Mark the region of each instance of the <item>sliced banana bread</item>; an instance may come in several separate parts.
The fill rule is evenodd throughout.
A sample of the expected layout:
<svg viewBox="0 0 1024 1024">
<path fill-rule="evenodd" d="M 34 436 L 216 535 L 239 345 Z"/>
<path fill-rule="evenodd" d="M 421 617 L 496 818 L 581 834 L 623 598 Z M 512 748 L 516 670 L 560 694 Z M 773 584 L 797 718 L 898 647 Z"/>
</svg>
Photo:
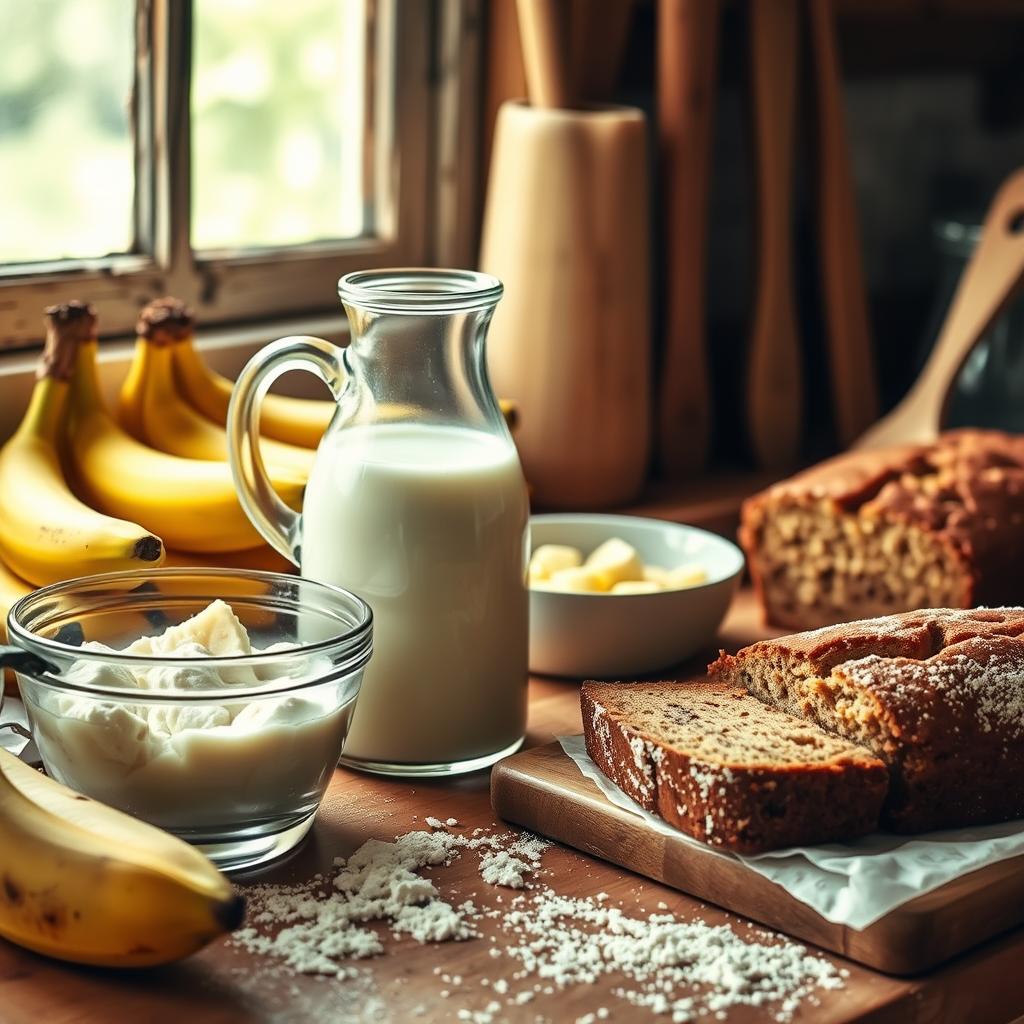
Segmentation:
<svg viewBox="0 0 1024 1024">
<path fill-rule="evenodd" d="M 885 765 L 863 748 L 831 736 L 806 721 L 756 700 L 741 686 L 713 682 L 637 684 L 587 682 L 582 686 L 581 703 L 587 751 L 601 770 L 632 798 L 682 831 L 715 847 L 742 853 L 756 853 L 782 847 L 852 839 L 876 829 L 888 782 Z"/>
<path fill-rule="evenodd" d="M 995 609 L 933 609 L 849 623 L 753 644 L 732 657 L 724 653 L 709 669 L 713 677 L 742 687 L 758 698 L 817 725 L 845 741 L 863 745 L 888 765 L 891 780 L 883 815 L 884 824 L 899 832 L 915 832 L 1024 818 L 1024 608 Z"/>
<path fill-rule="evenodd" d="M 768 623 L 799 629 L 928 607 L 1017 603 L 1024 598 L 1024 437 L 992 431 L 964 430 L 945 433 L 936 443 L 845 453 L 751 497 L 744 505 L 739 537 Z"/>
</svg>

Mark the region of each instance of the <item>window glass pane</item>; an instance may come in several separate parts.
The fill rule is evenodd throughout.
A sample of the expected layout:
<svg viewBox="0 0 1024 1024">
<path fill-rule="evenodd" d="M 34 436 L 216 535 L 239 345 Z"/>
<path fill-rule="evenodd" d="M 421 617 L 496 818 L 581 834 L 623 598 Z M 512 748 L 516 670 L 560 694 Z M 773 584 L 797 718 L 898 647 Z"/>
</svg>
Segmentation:
<svg viewBox="0 0 1024 1024">
<path fill-rule="evenodd" d="M 364 83 L 366 74 L 366 2 L 357 0 L 196 0 L 192 102 L 192 241 L 196 249 L 294 244 L 316 240 L 358 237 L 363 232 Z"/>
<path fill-rule="evenodd" d="M 128 106 L 134 74 L 134 0 L 0 0 L 0 26 L 4 50 L 0 63 L 0 263 L 96 256 L 130 250 L 133 240 L 134 157 Z"/>
</svg>

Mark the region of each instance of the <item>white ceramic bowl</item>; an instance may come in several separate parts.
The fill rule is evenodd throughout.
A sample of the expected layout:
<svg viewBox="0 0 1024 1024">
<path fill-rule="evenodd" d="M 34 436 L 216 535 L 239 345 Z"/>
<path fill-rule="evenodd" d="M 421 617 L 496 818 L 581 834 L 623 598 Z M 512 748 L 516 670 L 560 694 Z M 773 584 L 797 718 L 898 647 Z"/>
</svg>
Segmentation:
<svg viewBox="0 0 1024 1024">
<path fill-rule="evenodd" d="M 671 569 L 684 565 L 699 565 L 709 575 L 706 583 L 688 589 L 633 595 L 575 593 L 530 589 L 530 669 L 533 673 L 580 678 L 627 678 L 651 673 L 676 665 L 712 641 L 740 580 L 745 559 L 738 547 L 720 536 L 695 527 L 633 516 L 572 513 L 531 516 L 531 542 L 533 550 L 543 544 L 568 544 L 581 550 L 586 555 L 612 536 L 622 538 L 636 548 L 644 563 Z"/>
</svg>

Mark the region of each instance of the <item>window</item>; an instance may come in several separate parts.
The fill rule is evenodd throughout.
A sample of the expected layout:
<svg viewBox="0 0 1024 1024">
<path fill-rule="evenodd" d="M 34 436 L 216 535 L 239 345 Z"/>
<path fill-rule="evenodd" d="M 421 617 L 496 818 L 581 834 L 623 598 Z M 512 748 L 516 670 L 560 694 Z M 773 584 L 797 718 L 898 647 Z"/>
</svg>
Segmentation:
<svg viewBox="0 0 1024 1024">
<path fill-rule="evenodd" d="M 365 0 L 291 0 L 286 4 L 246 4 L 200 0 L 195 7 L 192 107 L 192 244 L 198 251 L 294 244 L 331 239 L 358 239 L 368 227 L 364 198 L 372 193 L 372 180 L 364 177 L 364 155 L 368 60 L 364 38 L 367 10 Z"/>
<path fill-rule="evenodd" d="M 170 292 L 192 303 L 204 324 L 291 317 L 337 309 L 335 282 L 340 274 L 360 267 L 473 260 L 467 230 L 475 201 L 475 104 L 480 0 L 118 0 L 37 0 L 5 4 L 6 56 L 0 64 L 0 348 L 38 342 L 42 306 L 74 296 L 95 302 L 105 334 L 128 334 L 143 301 Z"/>
<path fill-rule="evenodd" d="M 0 262 L 7 264 L 56 259 L 93 257 L 130 250 L 133 240 L 134 157 L 128 104 L 133 78 L 134 20 L 129 0 L 39 0 L 35 4 L 5 4 L 4 24 L 16 40 L 35 40 L 35 45 L 9 46 L 0 67 L 0 182 L 4 182 L 0 211 Z"/>
</svg>

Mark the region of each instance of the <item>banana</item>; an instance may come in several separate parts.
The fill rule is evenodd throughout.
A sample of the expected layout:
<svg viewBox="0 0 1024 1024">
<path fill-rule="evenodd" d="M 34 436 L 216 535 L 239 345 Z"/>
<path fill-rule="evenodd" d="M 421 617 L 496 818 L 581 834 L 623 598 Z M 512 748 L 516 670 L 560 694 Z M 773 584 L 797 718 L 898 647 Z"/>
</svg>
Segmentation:
<svg viewBox="0 0 1024 1024">
<path fill-rule="evenodd" d="M 158 965 L 185 957 L 242 923 L 245 901 L 206 857 L 182 841 L 154 827 L 76 793 L 30 768 L 9 752 L 0 752 L 0 935 L 35 952 L 82 964 L 125 967 Z"/>
<path fill-rule="evenodd" d="M 531 581 L 531 587 L 535 589 L 582 593 L 604 593 L 609 591 L 613 583 L 611 578 L 599 570 L 585 566 L 558 569 L 545 579 Z"/>
<path fill-rule="evenodd" d="M 168 550 L 165 563 L 167 567 L 185 568 L 214 566 L 223 568 L 250 569 L 286 573 L 295 573 L 295 567 L 289 560 L 265 543 L 263 546 L 242 551 L 207 554 L 172 550 Z"/>
<path fill-rule="evenodd" d="M 336 403 L 332 400 L 302 399 L 268 393 L 263 399 L 261 407 L 260 432 L 269 438 L 312 449 L 317 447 L 336 410 Z M 212 369 L 195 349 L 191 336 L 186 336 L 171 348 L 176 382 L 181 392 L 196 409 L 216 424 L 224 424 L 234 383 Z"/>
<path fill-rule="evenodd" d="M 313 449 L 317 447 L 336 410 L 336 403 L 332 400 L 302 399 L 268 393 L 264 396 L 261 407 L 260 430 L 266 437 Z M 177 385 L 182 395 L 201 413 L 216 424 L 224 425 L 234 382 L 212 369 L 195 349 L 191 335 L 186 335 L 173 345 L 171 351 Z M 518 422 L 518 408 L 513 401 L 502 399 L 499 403 L 509 429 L 514 430 Z M 401 418 L 401 410 L 381 410 L 382 419 Z"/>
<path fill-rule="evenodd" d="M 635 548 L 620 538 L 611 538 L 603 543 L 591 553 L 584 563 L 584 568 L 604 575 L 610 580 L 609 587 L 619 582 L 630 581 L 642 581 L 644 577 L 644 567 Z"/>
<path fill-rule="evenodd" d="M 75 335 L 87 327 L 88 314 L 84 306 L 70 304 L 48 310 L 48 337 L 37 380 L 25 416 L 13 437 L 0 449 L 0 554 L 12 571 L 27 581 L 41 585 L 78 576 L 156 565 L 163 561 L 162 541 L 137 524 L 99 513 L 79 500 L 70 490 L 61 466 L 59 448 L 68 406 L 68 378 L 77 341 Z"/>
<path fill-rule="evenodd" d="M 227 461 L 228 445 L 226 431 L 198 412 L 179 394 L 174 378 L 172 345 L 165 343 L 166 331 L 155 331 L 150 337 L 140 334 L 137 340 L 134 358 L 120 392 L 118 418 L 122 426 L 137 439 L 165 452 L 191 458 L 216 461 Z M 316 454 L 308 448 L 262 439 L 261 450 L 271 478 L 307 480 Z"/>
<path fill-rule="evenodd" d="M 538 547 L 533 553 L 529 562 L 528 574 L 530 582 L 540 582 L 548 579 L 557 571 L 569 568 L 576 568 L 582 565 L 583 558 L 582 552 L 575 548 L 566 545 L 546 544 Z"/>
<path fill-rule="evenodd" d="M 172 548 L 200 552 L 241 551 L 259 546 L 263 541 L 239 505 L 229 467 L 224 463 L 189 459 L 157 451 L 133 439 L 113 421 L 102 399 L 96 372 L 96 341 L 92 339 L 79 345 L 77 363 L 69 390 L 68 456 L 81 486 L 93 502 L 111 514 L 128 516 L 160 534 Z M 298 480 L 279 483 L 278 494 L 293 508 L 301 508 L 303 486 Z"/>
<path fill-rule="evenodd" d="M 0 559 L 0 641 L 5 641 L 6 633 L 6 618 L 10 609 L 17 600 L 29 593 L 34 589 L 29 583 L 16 575 L 4 562 Z"/>
<path fill-rule="evenodd" d="M 32 591 L 32 586 L 15 575 L 6 564 L 0 561 L 0 643 L 6 643 L 6 622 L 9 611 L 16 601 Z M 4 692 L 17 696 L 18 688 L 12 670 L 4 669 L 2 675 Z"/>
<path fill-rule="evenodd" d="M 629 580 L 615 583 L 611 588 L 610 593 L 614 595 L 630 595 L 656 593 L 662 592 L 665 588 L 653 581 L 645 580 Z"/>
</svg>

